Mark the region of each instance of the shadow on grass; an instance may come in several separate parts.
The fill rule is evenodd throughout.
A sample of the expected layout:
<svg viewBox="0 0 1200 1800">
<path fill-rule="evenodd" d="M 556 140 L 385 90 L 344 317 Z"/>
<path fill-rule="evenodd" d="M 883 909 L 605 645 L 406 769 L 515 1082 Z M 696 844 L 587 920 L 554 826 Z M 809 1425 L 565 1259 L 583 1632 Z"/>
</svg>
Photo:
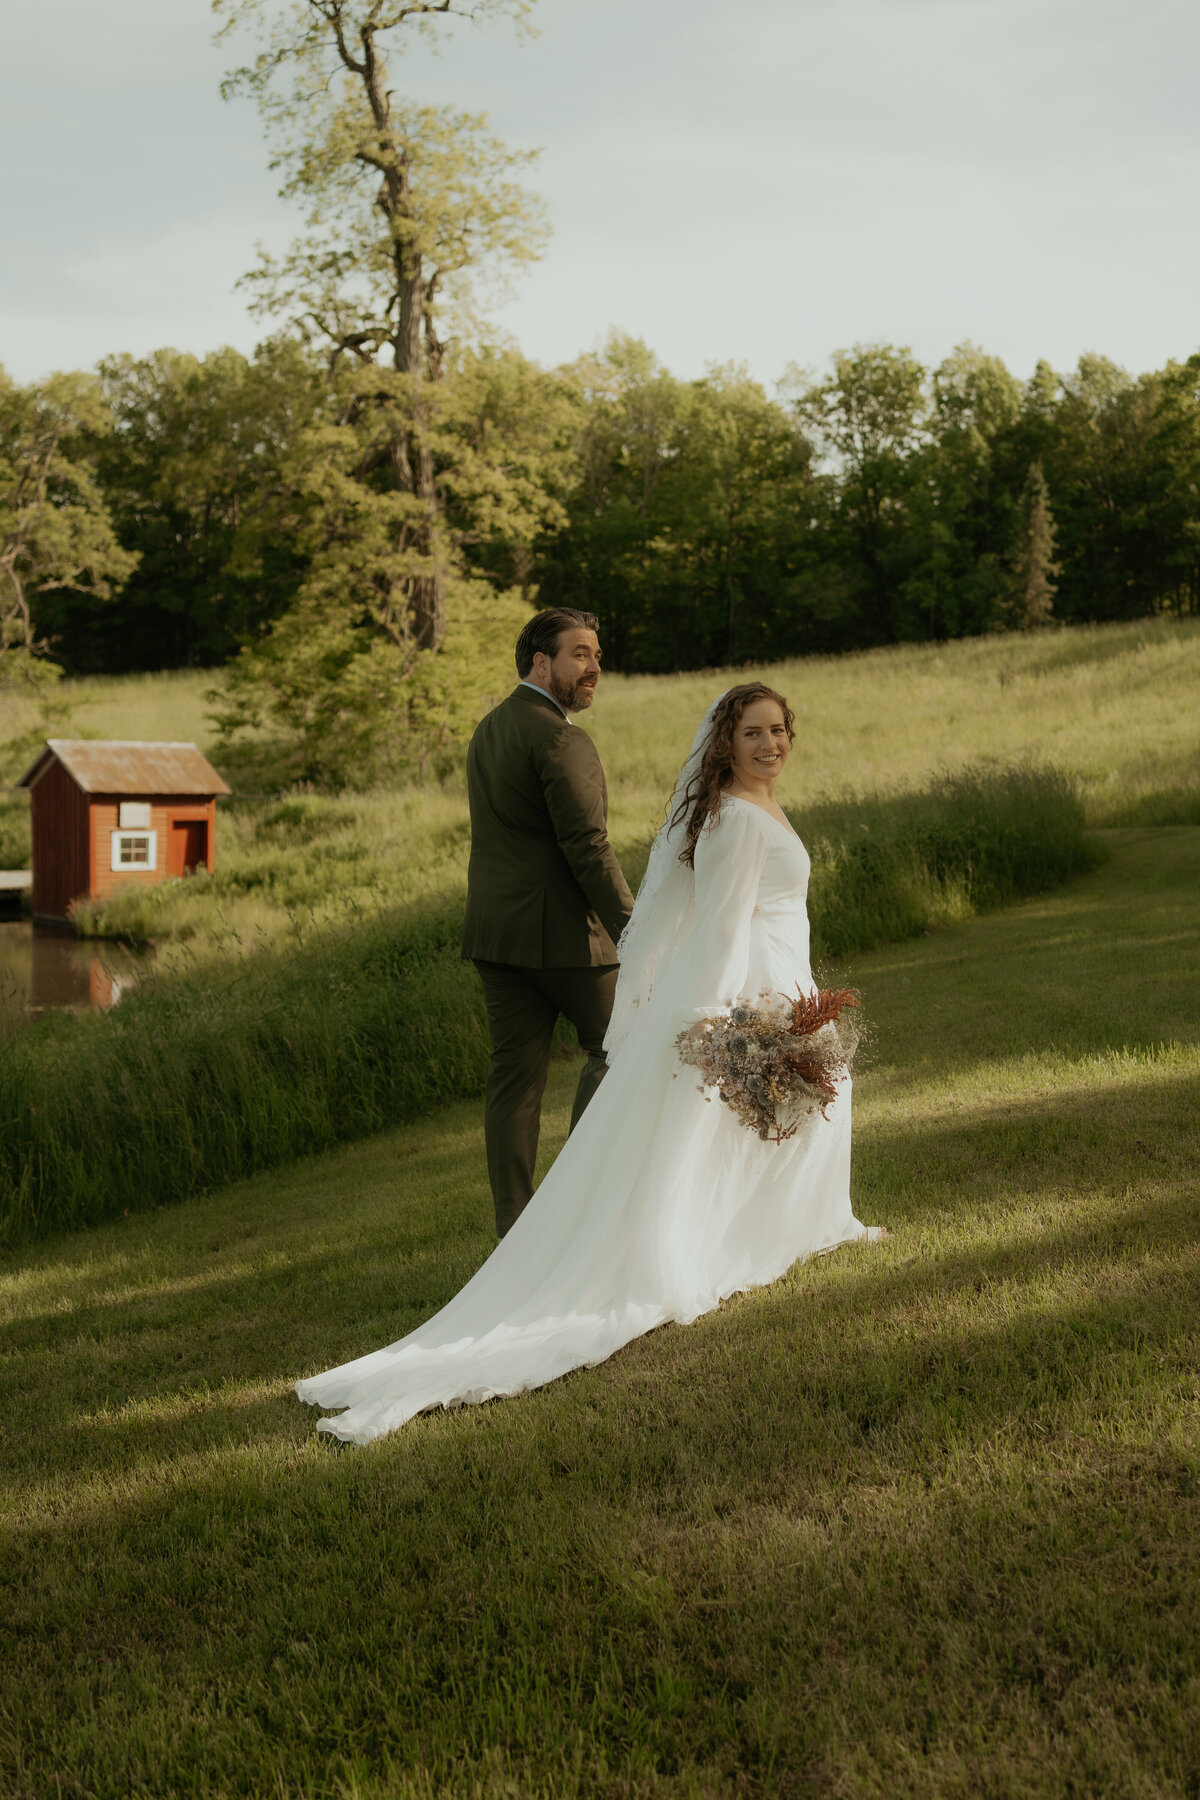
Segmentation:
<svg viewBox="0 0 1200 1800">
<path fill-rule="evenodd" d="M 1083 1378 L 1094 1357 L 1166 1348 L 1195 1331 L 1194 1313 L 1182 1292 L 1168 1305 L 1130 1262 L 1173 1258 L 1180 1278 L 1200 1261 L 1197 1196 L 1180 1191 L 1156 1205 L 1138 1204 L 1105 1221 L 978 1250 L 891 1261 L 865 1284 L 848 1277 L 822 1287 L 819 1277 L 803 1285 L 736 1298 L 706 1326 L 666 1327 L 611 1361 L 613 1382 L 636 1390 L 642 1372 L 655 1386 L 657 1361 L 665 1357 L 669 1375 L 694 1380 L 698 1427 L 727 1370 L 770 1416 L 781 1419 L 799 1396 L 824 1414 L 824 1436 L 836 1438 L 835 1413 L 853 1430 L 885 1428 L 889 1404 L 903 1409 L 918 1386 L 926 1406 L 954 1430 L 962 1423 L 956 1396 L 966 1401 L 972 1434 L 985 1437 L 1002 1428 L 1012 1412 L 1089 1387 Z M 75 1413 L 64 1434 L 70 1469 L 77 1477 L 112 1468 L 111 1448 L 118 1443 L 139 1464 L 147 1453 L 165 1463 L 193 1451 L 296 1438 L 292 1414 L 311 1427 L 321 1415 L 294 1402 L 279 1369 L 264 1355 L 261 1367 L 228 1389 L 162 1381 L 113 1414 Z M 877 1349 L 872 1341 L 935 1300 L 949 1307 L 1001 1285 L 1009 1287 L 1015 1310 L 1009 1322 L 927 1329 L 919 1343 Z M 1069 1305 L 1040 1290 L 1076 1267 L 1100 1287 L 1123 1281 L 1139 1290 L 1129 1297 L 1106 1296 Z M 821 1367 L 806 1365 L 795 1334 L 801 1329 Z M 716 1469 L 727 1456 L 713 1440 L 701 1460 Z M 605 1380 L 585 1372 L 564 1379 L 603 1390 Z M 770 1373 L 746 1371 L 770 1349 Z M 47 1474 L 46 1444 L 37 1455 L 39 1479 Z M 280 1386 L 288 1420 L 279 1417 Z M 401 1435 L 419 1435 L 420 1423 Z"/>
<path fill-rule="evenodd" d="M 896 1069 L 905 1082 L 925 1083 L 933 1075 L 955 1080 L 983 1063 L 1049 1052 L 1062 1061 L 1079 1060 L 1114 1051 L 1155 1052 L 1168 1043 L 1181 1046 L 1200 1044 L 1200 923 L 1194 898 L 1200 884 L 1200 831 L 1110 831 L 1111 860 L 1105 868 L 1051 895 L 923 941 L 883 950 L 861 965 L 865 1006 L 878 1028 L 877 1065 Z"/>
<path fill-rule="evenodd" d="M 331 1287 L 341 1287 L 352 1313 L 347 1328 L 363 1339 L 366 1316 L 409 1330 L 453 1294 L 491 1249 L 494 1237 L 483 1194 L 438 1211 L 424 1189 L 406 1194 L 383 1223 L 376 1209 L 367 1216 L 303 1221 L 271 1229 L 265 1263 L 231 1278 L 213 1254 L 241 1263 L 264 1256 L 264 1238 L 257 1235 L 224 1249 L 197 1248 L 172 1278 L 124 1276 L 108 1262 L 74 1271 L 70 1305 L 52 1302 L 0 1327 L 0 1346 L 48 1353 L 85 1339 L 98 1349 L 115 1331 L 176 1330 L 204 1323 L 205 1310 L 220 1308 L 213 1321 L 239 1320 L 271 1344 L 279 1322 L 304 1314 L 310 1301 L 328 1306 Z M 1137 1084 L 1108 1090 L 1081 1083 L 1051 1097 L 1020 1092 L 910 1127 L 892 1120 L 858 1127 L 853 1185 L 860 1215 L 864 1197 L 892 1199 L 891 1224 L 956 1216 L 970 1226 L 972 1204 L 1024 1204 L 1032 1191 L 1107 1186 L 1119 1171 L 1145 1181 L 1194 1170 L 1200 1134 L 1200 1075 L 1187 1066 L 1155 1080 L 1147 1069 Z M 452 1187 L 455 1173 L 475 1173 L 476 1149 L 474 1145 L 439 1163 L 438 1178 Z M 398 1175 L 410 1186 L 414 1178 L 397 1157 Z M 79 1292 L 87 1284 L 102 1291 L 93 1297 Z"/>
<path fill-rule="evenodd" d="M 80 1478 L 122 1462 L 244 1443 L 250 1414 L 264 1424 L 277 1402 L 249 1408 L 245 1390 L 261 1390 L 395 1341 L 448 1301 L 492 1247 L 469 1206 L 440 1218 L 422 1196 L 366 1254 L 367 1233 L 320 1229 L 319 1242 L 292 1241 L 271 1266 L 228 1274 L 218 1266 L 184 1272 L 173 1289 L 147 1285 L 12 1324 L 4 1334 L 16 1401 L 9 1418 L 15 1427 L 35 1401 L 40 1365 L 76 1396 L 59 1432 L 46 1421 L 28 1474 L 39 1483 L 57 1466 Z M 862 1329 L 887 1333 L 900 1315 L 1002 1280 L 1034 1288 L 1061 1275 L 1066 1265 L 1188 1252 L 1200 1233 L 1200 1204 L 1189 1142 L 1174 1129 L 1200 1098 L 1200 1081 L 1184 1076 L 1117 1094 L 1102 1113 L 1088 1088 L 963 1119 L 923 1120 L 918 1134 L 893 1124 L 863 1133 L 856 1154 L 857 1211 L 887 1219 L 898 1241 L 875 1266 L 860 1266 L 853 1251 L 808 1265 L 802 1275 L 805 1326 L 848 1342 Z M 1044 1231 L 1026 1223 L 1030 1197 L 1038 1193 L 1073 1208 L 1073 1224 Z M 940 1245 L 938 1231 L 976 1229 L 984 1219 L 986 1232 L 969 1251 Z M 773 1307 L 775 1289 L 724 1308 L 721 1320 L 742 1306 Z M 706 1341 L 703 1325 L 668 1333 L 682 1344 Z M 317 1416 L 305 1410 L 296 1415 L 310 1430 Z M 1008 1329 L 999 1326 L 985 1334 L 1003 1343 Z M 1168 1120 L 1166 1129 L 1145 1124 L 1147 1116 Z M 235 1245 L 230 1257 L 244 1265 L 245 1253 Z"/>
<path fill-rule="evenodd" d="M 73 1421 L 72 1472 L 95 1478 L 72 1500 L 39 1446 L 30 1459 L 47 1492 L 10 1572 L 8 1718 L 22 1718 L 24 1769 L 57 1772 L 64 1792 L 336 1792 L 335 1777 L 397 1765 L 450 1778 L 499 1755 L 509 1772 L 576 1762 L 581 1783 L 545 1791 L 610 1794 L 699 1765 L 765 1793 L 812 1793 L 856 1757 L 888 1775 L 888 1792 L 960 1792 L 999 1755 L 1026 1779 L 993 1792 L 1061 1792 L 1064 1772 L 1190 1768 L 1181 1719 L 1196 1719 L 1196 1652 L 1189 1622 L 1200 1459 L 1183 1426 L 1194 1380 L 1196 1207 L 1178 1190 L 1158 1202 L 1005 1244 L 908 1263 L 851 1251 L 681 1330 L 667 1327 L 611 1361 L 521 1400 L 424 1419 L 363 1452 L 314 1442 L 310 1410 L 262 1392 L 203 1396 L 182 1416 Z"/>
</svg>

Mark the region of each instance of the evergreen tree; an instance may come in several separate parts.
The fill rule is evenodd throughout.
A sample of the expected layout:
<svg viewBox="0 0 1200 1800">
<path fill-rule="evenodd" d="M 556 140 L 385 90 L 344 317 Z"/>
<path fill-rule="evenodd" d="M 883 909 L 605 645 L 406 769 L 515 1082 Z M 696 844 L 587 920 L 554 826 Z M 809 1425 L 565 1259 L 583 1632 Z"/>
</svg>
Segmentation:
<svg viewBox="0 0 1200 1800">
<path fill-rule="evenodd" d="M 1057 590 L 1056 578 L 1060 571 L 1054 556 L 1056 533 L 1046 481 L 1040 462 L 1035 461 L 1030 467 L 1019 501 L 1018 516 L 1011 557 L 1011 582 L 1006 608 L 1010 624 L 1021 630 L 1046 626 L 1052 622 L 1054 596 Z"/>
</svg>

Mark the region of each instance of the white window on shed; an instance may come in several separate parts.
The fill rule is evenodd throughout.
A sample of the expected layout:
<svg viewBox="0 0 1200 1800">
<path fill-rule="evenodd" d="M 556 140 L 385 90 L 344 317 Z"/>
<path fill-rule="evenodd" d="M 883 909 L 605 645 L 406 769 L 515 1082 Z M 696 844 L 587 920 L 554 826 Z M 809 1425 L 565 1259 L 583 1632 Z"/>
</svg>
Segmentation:
<svg viewBox="0 0 1200 1800">
<path fill-rule="evenodd" d="M 128 831 L 118 830 L 111 833 L 111 869 L 115 872 L 129 872 L 135 870 L 155 870 L 157 862 L 157 833 L 153 831 Z"/>
<path fill-rule="evenodd" d="M 121 801 L 119 807 L 118 826 L 122 832 L 146 832 L 150 830 L 152 822 L 150 801 Z"/>
</svg>

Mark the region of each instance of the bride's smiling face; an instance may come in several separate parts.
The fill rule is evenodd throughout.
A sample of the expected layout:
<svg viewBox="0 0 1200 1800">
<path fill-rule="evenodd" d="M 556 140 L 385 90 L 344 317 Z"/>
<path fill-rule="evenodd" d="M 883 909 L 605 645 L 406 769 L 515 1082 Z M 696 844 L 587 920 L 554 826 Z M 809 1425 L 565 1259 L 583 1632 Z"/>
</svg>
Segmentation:
<svg viewBox="0 0 1200 1800">
<path fill-rule="evenodd" d="M 761 786 L 765 782 L 773 782 L 782 770 L 791 746 L 782 708 L 773 699 L 758 699 L 747 704 L 733 733 L 731 774 L 733 781 L 747 787 Z"/>
</svg>

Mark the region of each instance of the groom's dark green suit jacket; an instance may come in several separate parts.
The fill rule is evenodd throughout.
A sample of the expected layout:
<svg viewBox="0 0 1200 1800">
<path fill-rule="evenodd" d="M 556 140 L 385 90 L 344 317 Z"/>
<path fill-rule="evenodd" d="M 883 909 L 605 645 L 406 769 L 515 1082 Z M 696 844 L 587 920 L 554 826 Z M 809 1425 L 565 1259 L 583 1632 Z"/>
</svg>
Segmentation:
<svg viewBox="0 0 1200 1800">
<path fill-rule="evenodd" d="M 463 957 L 539 969 L 614 965 L 617 961 L 616 943 L 632 909 L 632 896 L 607 837 L 607 789 L 599 756 L 589 735 L 567 719 L 549 696 L 521 684 L 477 726 L 468 750 L 467 773 L 472 835 Z"/>
</svg>

